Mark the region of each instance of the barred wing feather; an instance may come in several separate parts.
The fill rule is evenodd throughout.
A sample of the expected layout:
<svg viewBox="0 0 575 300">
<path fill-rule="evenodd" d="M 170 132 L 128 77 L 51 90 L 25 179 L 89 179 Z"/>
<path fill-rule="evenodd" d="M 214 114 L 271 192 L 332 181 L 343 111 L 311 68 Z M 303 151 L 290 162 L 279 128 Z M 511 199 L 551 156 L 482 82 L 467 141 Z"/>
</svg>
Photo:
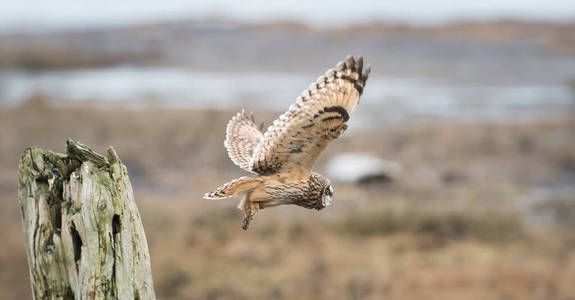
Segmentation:
<svg viewBox="0 0 575 300">
<path fill-rule="evenodd" d="M 348 56 L 346 60 L 338 63 L 336 67 L 329 70 L 297 98 L 296 102 L 269 127 L 253 151 L 253 155 L 249 163 L 249 170 L 261 175 L 268 175 L 280 172 L 298 172 L 304 174 L 309 174 L 315 161 L 328 144 L 339 136 L 347 127 L 347 122 L 352 112 L 358 104 L 370 72 L 371 68 L 363 69 L 363 58 L 359 57 L 356 61 L 352 56 Z"/>
</svg>

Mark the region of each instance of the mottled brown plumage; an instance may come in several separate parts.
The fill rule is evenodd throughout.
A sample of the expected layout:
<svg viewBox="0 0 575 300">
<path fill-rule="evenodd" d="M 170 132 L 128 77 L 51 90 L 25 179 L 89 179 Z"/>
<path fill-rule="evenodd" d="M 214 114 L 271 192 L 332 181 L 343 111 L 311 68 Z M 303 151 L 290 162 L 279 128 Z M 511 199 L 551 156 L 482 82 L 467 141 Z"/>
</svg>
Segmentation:
<svg viewBox="0 0 575 300">
<path fill-rule="evenodd" d="M 328 179 L 320 174 L 311 172 L 312 167 L 320 154 L 331 141 L 339 137 L 347 128 L 347 121 L 358 103 L 365 86 L 371 67 L 363 68 L 363 58 L 359 57 L 357 61 L 349 55 L 345 61 L 339 62 L 334 69 L 330 69 L 297 98 L 296 102 L 263 133 L 258 129 L 252 115 L 243 111 L 234 116 L 227 126 L 225 146 L 232 161 L 243 169 L 259 175 L 255 178 L 243 177 L 227 183 L 213 192 L 205 194 L 205 198 L 212 199 L 226 198 L 235 195 L 245 195 L 239 206 L 245 213 L 243 228 L 247 229 L 250 222 L 259 209 L 285 204 L 293 204 L 307 208 L 320 210 L 331 203 L 333 190 Z"/>
</svg>

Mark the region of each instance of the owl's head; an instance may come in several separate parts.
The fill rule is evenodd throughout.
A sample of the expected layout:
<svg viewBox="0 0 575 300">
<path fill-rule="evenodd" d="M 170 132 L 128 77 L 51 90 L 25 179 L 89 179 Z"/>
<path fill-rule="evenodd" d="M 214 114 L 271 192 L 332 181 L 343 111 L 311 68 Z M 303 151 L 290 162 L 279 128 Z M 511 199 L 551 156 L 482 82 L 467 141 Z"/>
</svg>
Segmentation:
<svg viewBox="0 0 575 300">
<path fill-rule="evenodd" d="M 329 180 L 324 176 L 316 173 L 312 173 L 310 180 L 310 186 L 313 194 L 315 194 L 314 199 L 315 197 L 315 203 L 310 208 L 314 208 L 318 210 L 322 209 L 330 205 L 333 200 L 334 190 Z"/>
</svg>

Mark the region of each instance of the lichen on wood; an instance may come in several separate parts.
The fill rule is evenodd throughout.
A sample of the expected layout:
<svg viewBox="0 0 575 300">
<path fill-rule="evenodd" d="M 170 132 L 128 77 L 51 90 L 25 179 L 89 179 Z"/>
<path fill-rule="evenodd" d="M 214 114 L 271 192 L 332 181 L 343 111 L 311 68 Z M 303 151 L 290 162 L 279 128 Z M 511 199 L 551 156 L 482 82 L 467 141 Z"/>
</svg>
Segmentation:
<svg viewBox="0 0 575 300">
<path fill-rule="evenodd" d="M 155 299 L 147 242 L 126 169 L 113 149 L 109 148 L 106 157 L 96 153 L 86 146 L 76 141 L 67 140 L 67 155 L 52 152 L 33 147 L 25 150 L 19 161 L 19 199 L 23 222 L 24 235 L 34 299 Z"/>
</svg>

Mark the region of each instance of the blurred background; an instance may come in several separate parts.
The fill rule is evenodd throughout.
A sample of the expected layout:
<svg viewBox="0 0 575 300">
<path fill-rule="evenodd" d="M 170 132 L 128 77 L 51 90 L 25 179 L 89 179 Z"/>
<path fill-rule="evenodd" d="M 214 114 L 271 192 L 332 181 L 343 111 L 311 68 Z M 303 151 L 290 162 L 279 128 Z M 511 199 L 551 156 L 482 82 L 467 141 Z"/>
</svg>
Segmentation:
<svg viewBox="0 0 575 300">
<path fill-rule="evenodd" d="M 158 1 L 3 0 L 0 4 L 0 299 L 31 299 L 17 196 L 17 163 L 20 153 L 30 145 L 65 153 L 65 138 L 80 140 L 101 153 L 112 144 L 128 169 L 149 242 L 156 294 L 163 299 L 575 299 L 575 11 L 575 4 L 570 0 L 430 1 L 260 1 Z M 242 108 L 255 112 L 256 121 L 269 125 L 315 78 L 349 54 L 362 55 L 374 66 L 361 103 L 351 117 L 349 130 L 322 154 L 314 170 L 331 177 L 335 188 L 335 204 L 320 212 L 285 206 L 260 212 L 247 233 L 241 230 L 242 213 L 235 208 L 239 200 L 207 201 L 201 195 L 234 178 L 246 175 L 228 159 L 223 144 L 226 122 Z"/>
</svg>

